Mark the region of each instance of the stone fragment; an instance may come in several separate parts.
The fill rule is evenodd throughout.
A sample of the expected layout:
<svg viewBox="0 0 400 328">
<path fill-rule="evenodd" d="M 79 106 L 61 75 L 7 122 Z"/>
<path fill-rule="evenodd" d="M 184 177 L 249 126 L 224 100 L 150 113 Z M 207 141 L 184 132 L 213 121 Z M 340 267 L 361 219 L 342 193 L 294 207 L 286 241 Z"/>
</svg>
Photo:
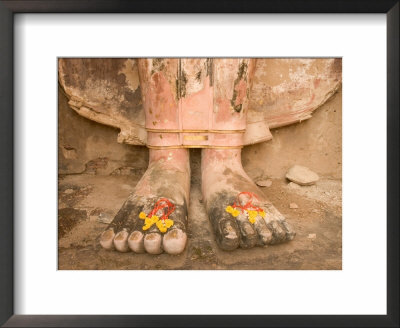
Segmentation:
<svg viewBox="0 0 400 328">
<path fill-rule="evenodd" d="M 74 192 L 74 190 L 72 189 L 67 189 L 63 192 L 66 194 L 70 194 Z"/>
<path fill-rule="evenodd" d="M 297 209 L 298 207 L 299 206 L 295 203 L 290 203 L 289 207 L 292 209 Z"/>
<path fill-rule="evenodd" d="M 313 209 L 312 212 L 313 213 L 317 213 L 320 212 L 316 209 Z"/>
<path fill-rule="evenodd" d="M 316 239 L 316 235 L 314 232 L 313 234 L 309 234 L 308 237 L 308 239 Z"/>
<path fill-rule="evenodd" d="M 113 215 L 111 213 L 105 212 L 99 213 L 97 221 L 100 223 L 108 224 L 112 222 L 113 218 Z"/>
<path fill-rule="evenodd" d="M 260 180 L 256 181 L 256 184 L 261 187 L 270 187 L 272 184 L 272 180 L 268 179 L 266 180 Z"/>
<path fill-rule="evenodd" d="M 319 177 L 317 174 L 306 167 L 298 165 L 295 165 L 289 169 L 286 175 L 286 178 L 293 182 L 294 182 L 300 185 L 312 185 L 316 183 L 319 179 Z"/>
</svg>

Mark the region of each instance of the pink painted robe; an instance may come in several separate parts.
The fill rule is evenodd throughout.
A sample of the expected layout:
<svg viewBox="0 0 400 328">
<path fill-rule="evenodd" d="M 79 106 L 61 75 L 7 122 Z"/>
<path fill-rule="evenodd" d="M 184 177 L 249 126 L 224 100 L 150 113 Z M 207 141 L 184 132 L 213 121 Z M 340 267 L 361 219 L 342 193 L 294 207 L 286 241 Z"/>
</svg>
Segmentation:
<svg viewBox="0 0 400 328">
<path fill-rule="evenodd" d="M 151 148 L 178 147 L 239 147 L 272 139 L 270 129 L 302 121 L 311 117 L 312 112 L 332 96 L 341 84 L 341 58 L 304 59 L 186 58 L 119 59 L 106 58 L 86 59 L 66 58 L 59 60 L 59 81 L 69 99 L 69 106 L 79 114 L 92 120 L 120 129 L 117 141 L 134 145 L 146 145 Z"/>
</svg>

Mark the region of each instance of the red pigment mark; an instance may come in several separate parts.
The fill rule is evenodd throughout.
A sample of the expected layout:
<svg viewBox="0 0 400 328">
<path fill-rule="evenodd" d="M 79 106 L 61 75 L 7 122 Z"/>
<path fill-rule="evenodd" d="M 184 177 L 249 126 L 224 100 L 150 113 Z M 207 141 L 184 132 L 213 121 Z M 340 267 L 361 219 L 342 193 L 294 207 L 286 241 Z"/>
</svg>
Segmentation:
<svg viewBox="0 0 400 328">
<path fill-rule="evenodd" d="M 321 80 L 318 78 L 314 80 L 314 88 L 318 88 L 318 87 L 320 84 Z"/>
<path fill-rule="evenodd" d="M 315 97 L 315 94 L 312 94 L 312 95 L 309 102 L 305 105 L 307 106 L 309 105 L 314 101 Z"/>
<path fill-rule="evenodd" d="M 232 206 L 234 208 L 240 208 L 243 214 L 244 210 L 245 210 L 249 209 L 254 210 L 261 212 L 262 211 L 263 213 L 263 209 L 252 204 L 253 200 L 254 199 L 258 200 L 258 196 L 251 192 L 242 192 L 238 194 L 235 201 Z M 242 195 L 246 195 L 248 196 L 248 200 L 246 204 L 245 205 L 241 205 L 239 199 L 240 195 L 241 197 Z"/>
<path fill-rule="evenodd" d="M 160 219 L 165 221 L 172 213 L 175 209 L 175 205 L 170 202 L 167 198 L 160 198 L 156 203 L 153 208 L 151 212 L 146 216 L 149 218 L 151 218 L 154 214 L 155 216 L 159 210 L 163 211 L 161 217 L 160 215 Z M 164 211 L 164 209 L 167 209 L 167 211 Z"/>
</svg>

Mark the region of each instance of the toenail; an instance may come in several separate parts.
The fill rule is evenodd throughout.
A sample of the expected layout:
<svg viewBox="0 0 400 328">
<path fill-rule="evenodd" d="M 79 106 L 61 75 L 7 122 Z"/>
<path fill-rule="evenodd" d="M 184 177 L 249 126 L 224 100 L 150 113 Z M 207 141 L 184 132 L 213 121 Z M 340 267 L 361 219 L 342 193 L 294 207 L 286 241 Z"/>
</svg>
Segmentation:
<svg viewBox="0 0 400 328">
<path fill-rule="evenodd" d="M 115 237 L 115 240 L 123 240 L 124 239 L 124 235 L 120 233 L 116 235 L 118 236 Z"/>
<path fill-rule="evenodd" d="M 155 240 L 157 238 L 157 234 L 150 234 L 146 236 L 146 240 Z"/>
<path fill-rule="evenodd" d="M 129 240 L 134 241 L 138 241 L 143 238 L 143 234 L 142 233 L 138 231 L 135 231 L 130 235 Z"/>
<path fill-rule="evenodd" d="M 167 240 L 172 238 L 176 238 L 178 236 L 177 229 L 172 230 L 170 233 L 169 233 L 165 235 L 164 239 L 168 239 Z"/>
</svg>

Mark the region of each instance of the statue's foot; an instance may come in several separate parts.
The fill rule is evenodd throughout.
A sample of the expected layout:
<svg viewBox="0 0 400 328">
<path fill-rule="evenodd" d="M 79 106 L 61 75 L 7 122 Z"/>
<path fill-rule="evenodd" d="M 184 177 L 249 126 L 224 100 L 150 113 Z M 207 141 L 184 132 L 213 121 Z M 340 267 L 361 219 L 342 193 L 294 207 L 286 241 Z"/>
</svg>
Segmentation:
<svg viewBox="0 0 400 328">
<path fill-rule="evenodd" d="M 170 254 L 179 254 L 184 250 L 187 239 L 186 231 L 187 223 L 187 211 L 190 182 L 190 172 L 189 157 L 187 149 L 157 150 L 150 149 L 150 163 L 148 169 L 136 186 L 134 191 L 123 205 L 109 226 L 100 237 L 100 243 L 104 249 L 115 249 L 121 252 L 126 252 L 130 250 L 136 253 L 160 254 L 164 251 Z"/>
<path fill-rule="evenodd" d="M 282 214 L 268 201 L 263 193 L 247 175 L 241 166 L 241 149 L 204 149 L 202 153 L 202 190 L 207 212 L 213 228 L 218 245 L 224 250 L 233 250 L 238 247 L 249 248 L 259 245 L 268 245 L 280 243 L 292 240 L 295 236 L 295 232 L 286 221 Z"/>
</svg>

